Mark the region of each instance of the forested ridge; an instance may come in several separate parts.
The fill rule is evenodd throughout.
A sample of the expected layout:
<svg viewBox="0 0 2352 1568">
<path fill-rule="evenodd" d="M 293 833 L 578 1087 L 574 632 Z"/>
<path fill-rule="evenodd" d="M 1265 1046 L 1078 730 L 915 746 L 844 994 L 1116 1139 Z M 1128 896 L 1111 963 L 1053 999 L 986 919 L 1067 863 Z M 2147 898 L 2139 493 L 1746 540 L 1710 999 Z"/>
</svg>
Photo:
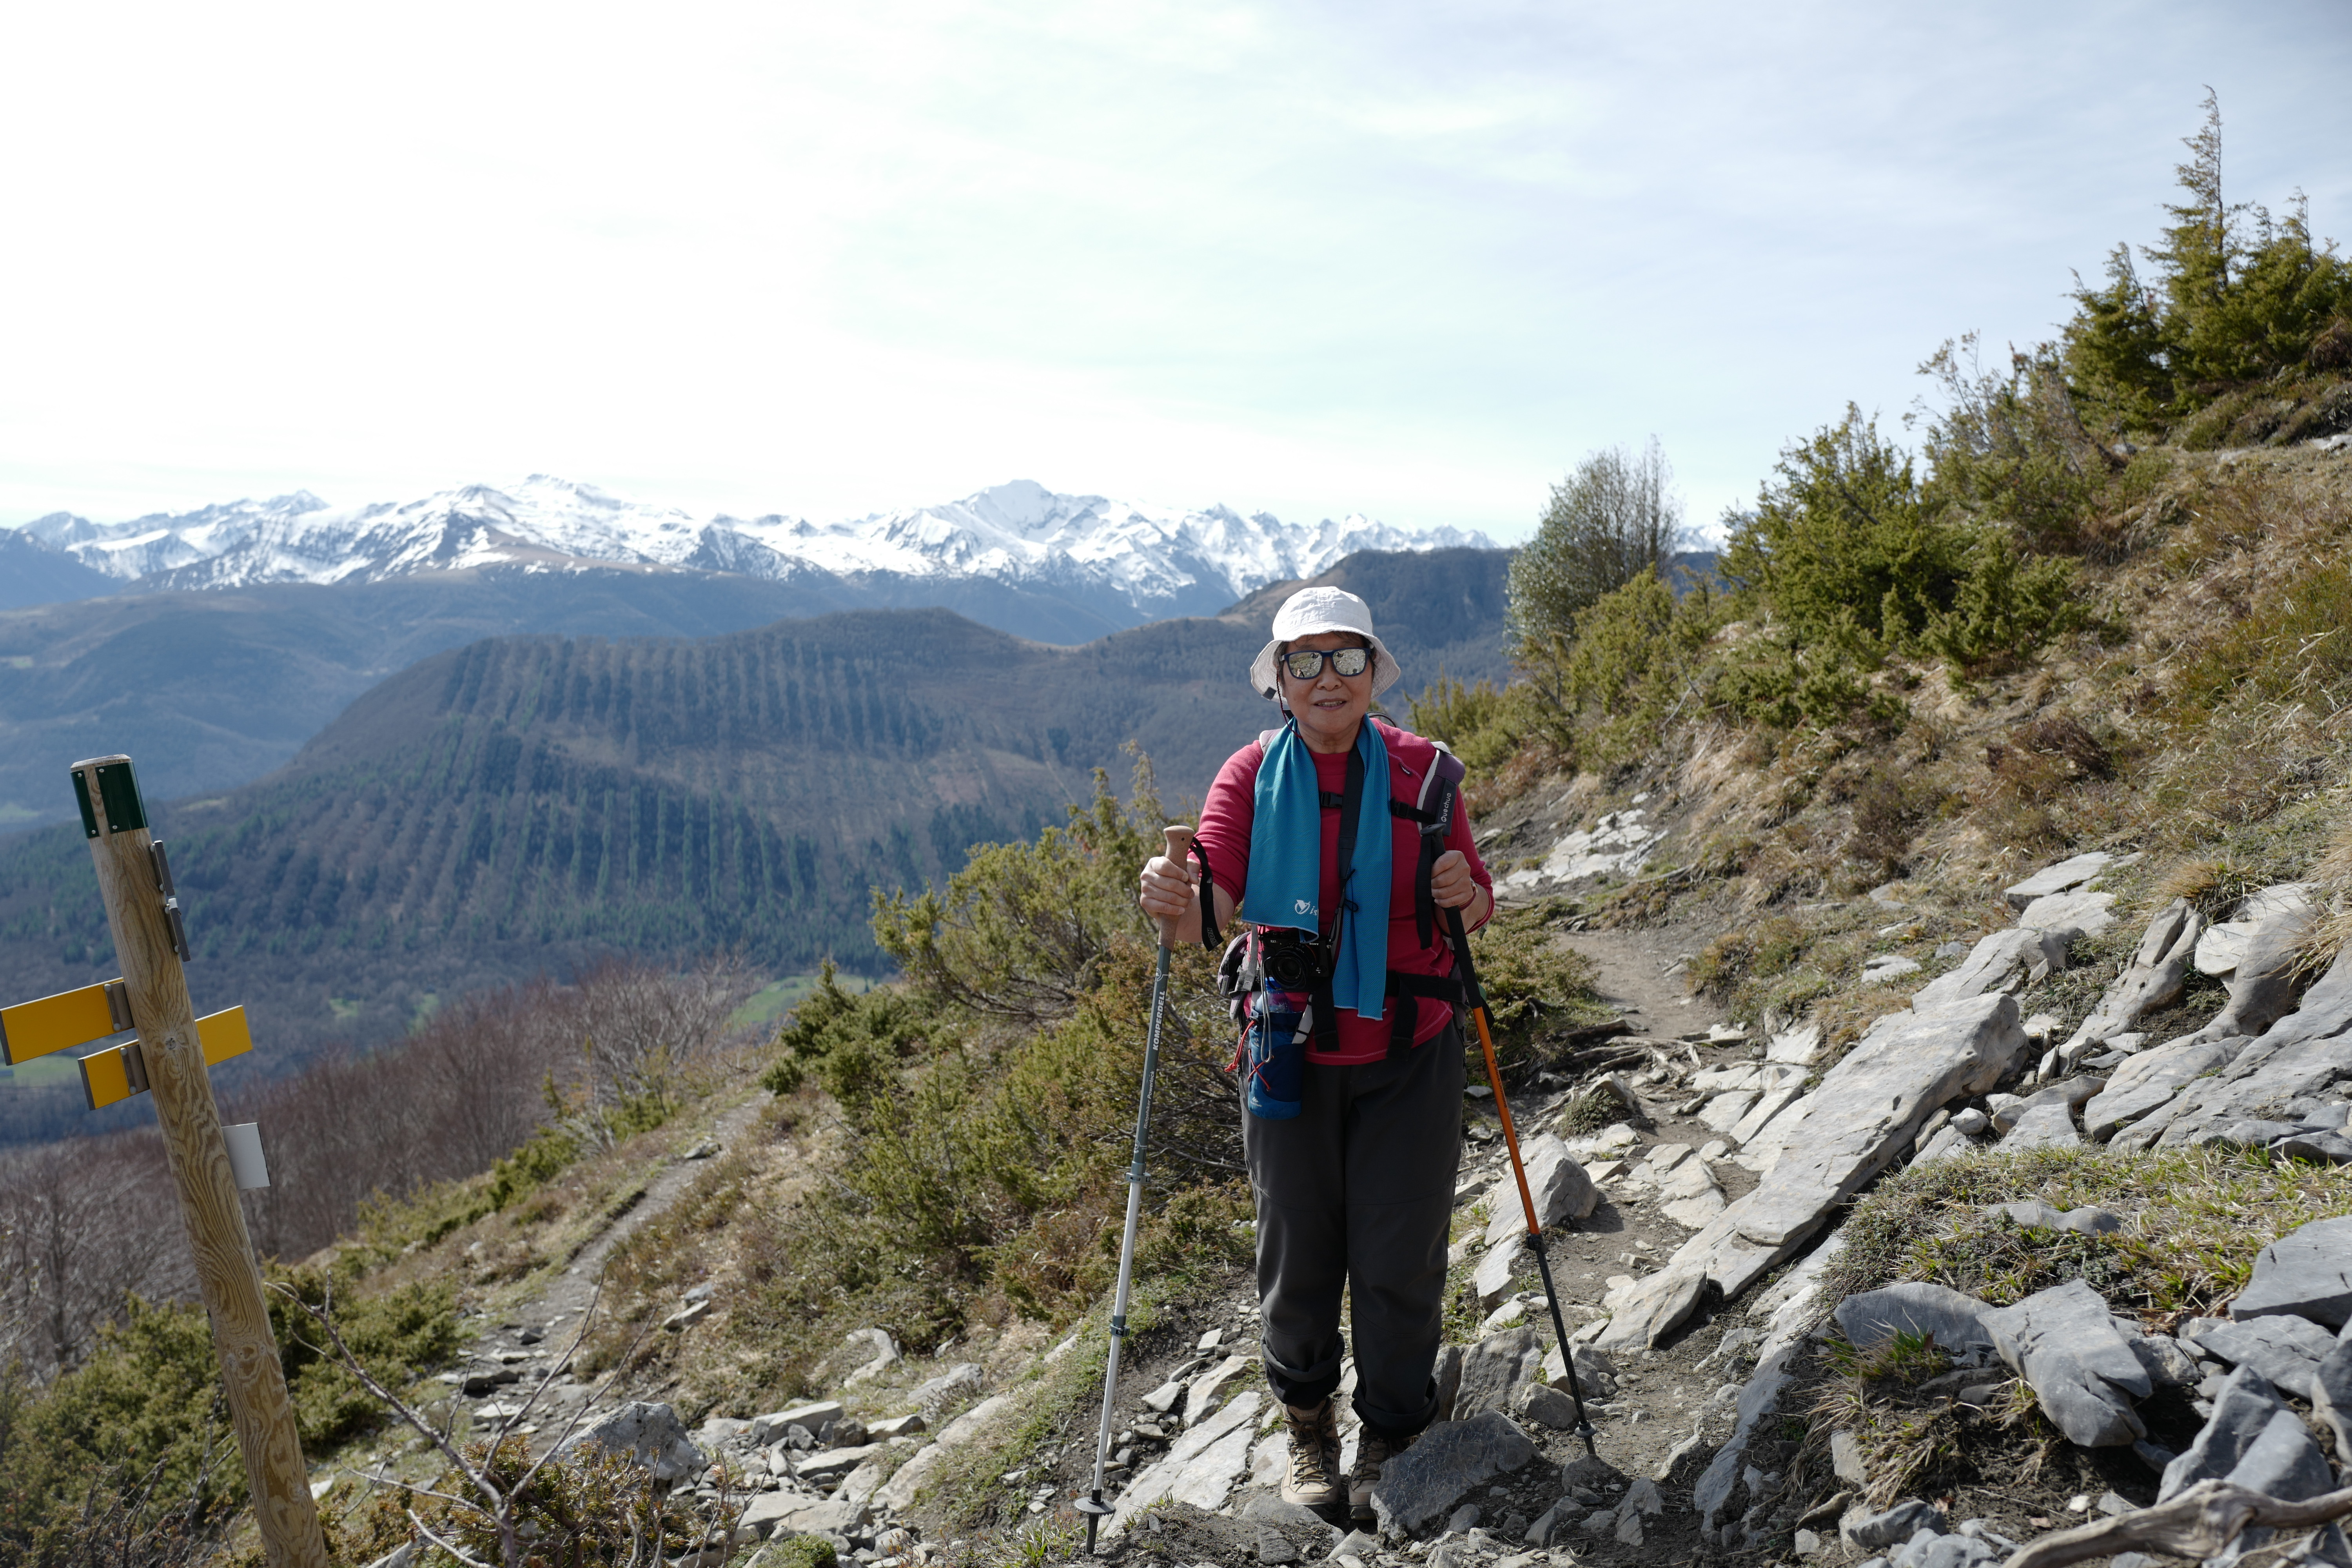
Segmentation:
<svg viewBox="0 0 2352 1568">
<path fill-rule="evenodd" d="M 730 949 L 768 976 L 811 973 L 828 957 L 854 973 L 887 970 L 868 922 L 872 889 L 916 889 L 953 874 L 975 844 L 1029 840 L 1092 793 L 1095 768 L 1126 780 L 1122 746 L 1140 742 L 1176 797 L 1199 793 L 1224 756 L 1269 716 L 1240 676 L 1264 636 L 1271 604 L 1217 618 L 1161 622 L 1074 648 L 1027 642 L 941 610 L 846 612 L 702 639 L 496 637 L 425 658 L 361 696 L 278 774 L 218 798 L 153 805 L 190 912 L 200 1005 L 247 1005 L 266 1049 L 236 1072 L 284 1069 L 331 1038 L 368 1041 L 401 1033 L 444 998 L 620 952 L 659 961 Z M 111 951 L 81 835 L 62 826 L 27 834 L 0 848 L 0 987 L 27 997 L 108 977 Z M 1400 655 L 1427 673 L 1493 658 L 1499 646 L 1503 552 L 1459 551 L 1412 564 L 1360 556 L 1329 575 L 1359 579 L 1394 617 Z M 47 1131 L 99 1125 L 64 1089 L 0 1097 L 19 1121 L 38 1098 Z M 1415 596 L 1429 598 L 1433 636 L 1420 642 L 1410 625 Z"/>
</svg>

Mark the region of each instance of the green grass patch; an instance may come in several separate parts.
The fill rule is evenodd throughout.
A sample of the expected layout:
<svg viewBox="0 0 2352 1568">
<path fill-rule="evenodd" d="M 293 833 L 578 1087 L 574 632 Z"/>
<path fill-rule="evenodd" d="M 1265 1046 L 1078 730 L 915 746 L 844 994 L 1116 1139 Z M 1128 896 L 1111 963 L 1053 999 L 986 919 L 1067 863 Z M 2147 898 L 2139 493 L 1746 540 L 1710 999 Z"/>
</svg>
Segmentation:
<svg viewBox="0 0 2352 1568">
<path fill-rule="evenodd" d="M 727 1021 L 727 1028 L 733 1030 L 776 1024 L 818 989 L 824 978 L 819 972 L 790 975 L 770 982 L 747 999 Z M 873 988 L 875 981 L 863 976 L 852 975 L 839 978 L 835 984 L 850 994 L 860 994 Z"/>
<path fill-rule="evenodd" d="M 78 1058 L 68 1052 L 58 1052 L 15 1066 L 12 1077 L 0 1078 L 0 1083 L 28 1089 L 47 1089 L 61 1086 L 79 1086 L 81 1079 Z"/>
<path fill-rule="evenodd" d="M 2273 1159 L 2260 1152 L 2161 1149 L 2129 1153 L 2103 1149 L 2032 1151 L 1970 1155 L 1916 1166 L 1885 1180 L 1857 1205 L 1843 1229 L 1845 1245 L 1824 1280 L 1826 1300 L 1900 1280 L 1930 1280 L 2001 1307 L 2070 1279 L 2085 1279 L 2118 1305 L 2164 1327 L 2187 1316 L 2214 1313 L 2243 1288 L 2260 1248 L 2305 1223 L 2352 1213 L 2352 1170 Z M 2110 1210 L 2126 1222 L 2119 1232 L 2101 1235 L 2019 1227 L 2004 1215 L 1985 1215 L 1985 1205 L 2037 1197 L 2062 1211 L 2089 1204 Z"/>
</svg>

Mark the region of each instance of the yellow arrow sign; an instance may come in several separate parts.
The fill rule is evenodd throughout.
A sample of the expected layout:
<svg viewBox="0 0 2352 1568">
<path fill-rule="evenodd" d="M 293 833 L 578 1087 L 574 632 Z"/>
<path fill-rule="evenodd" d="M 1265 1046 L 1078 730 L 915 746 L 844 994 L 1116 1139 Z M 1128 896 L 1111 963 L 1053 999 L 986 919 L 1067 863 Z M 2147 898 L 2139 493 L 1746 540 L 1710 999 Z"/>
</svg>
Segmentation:
<svg viewBox="0 0 2352 1568">
<path fill-rule="evenodd" d="M 136 1041 L 127 1046 L 110 1047 L 81 1058 L 79 1062 L 89 1109 L 98 1110 L 147 1090 L 144 1063 Z M 196 1020 L 199 1041 L 207 1065 L 216 1065 L 252 1049 L 248 1022 L 240 1005 Z"/>
<path fill-rule="evenodd" d="M 120 979 L 0 1009 L 0 1057 L 12 1066 L 133 1028 L 124 984 Z"/>
</svg>

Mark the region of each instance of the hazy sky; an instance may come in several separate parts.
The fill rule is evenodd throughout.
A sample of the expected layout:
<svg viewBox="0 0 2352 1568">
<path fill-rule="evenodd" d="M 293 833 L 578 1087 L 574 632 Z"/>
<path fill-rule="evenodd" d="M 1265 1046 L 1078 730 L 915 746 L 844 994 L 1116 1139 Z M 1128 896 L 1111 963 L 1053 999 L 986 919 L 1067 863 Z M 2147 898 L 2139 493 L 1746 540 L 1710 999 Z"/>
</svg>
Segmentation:
<svg viewBox="0 0 2352 1568">
<path fill-rule="evenodd" d="M 2320 234 L 2352 235 L 2352 2 L 2240 4 L 1813 5 L 939 4 L 467 5 L 38 6 L 12 14 L 0 74 L 0 524 L 64 508 L 103 519 L 305 487 L 346 503 L 549 471 L 688 507 L 833 517 L 954 497 L 1015 476 L 1133 500 L 1527 531 L 1551 480 L 1592 447 L 1660 437 L 1699 522 L 1751 493 L 1780 446 L 1857 401 L 1896 416 L 1925 386 L 1910 372 L 1944 338 L 1974 327 L 1993 345 L 2051 336 L 2074 267 L 2092 276 L 2116 240 L 2150 240 L 2206 83 L 2221 93 L 2232 194 L 2280 205 L 2300 185 Z"/>
</svg>

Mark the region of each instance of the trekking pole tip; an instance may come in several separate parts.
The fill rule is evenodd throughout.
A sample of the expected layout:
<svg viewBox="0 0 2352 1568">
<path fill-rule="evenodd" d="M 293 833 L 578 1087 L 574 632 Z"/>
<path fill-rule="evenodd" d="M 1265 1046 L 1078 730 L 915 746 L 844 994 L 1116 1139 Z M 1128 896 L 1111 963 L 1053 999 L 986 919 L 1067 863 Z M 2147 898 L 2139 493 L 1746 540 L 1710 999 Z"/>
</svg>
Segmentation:
<svg viewBox="0 0 2352 1568">
<path fill-rule="evenodd" d="M 1112 1512 L 1112 1509 L 1105 1500 L 1100 1489 L 1097 1489 L 1089 1494 L 1076 1500 L 1073 1506 L 1087 1518 L 1087 1537 L 1086 1554 L 1091 1556 L 1095 1553 L 1097 1531 L 1101 1518 Z"/>
</svg>

